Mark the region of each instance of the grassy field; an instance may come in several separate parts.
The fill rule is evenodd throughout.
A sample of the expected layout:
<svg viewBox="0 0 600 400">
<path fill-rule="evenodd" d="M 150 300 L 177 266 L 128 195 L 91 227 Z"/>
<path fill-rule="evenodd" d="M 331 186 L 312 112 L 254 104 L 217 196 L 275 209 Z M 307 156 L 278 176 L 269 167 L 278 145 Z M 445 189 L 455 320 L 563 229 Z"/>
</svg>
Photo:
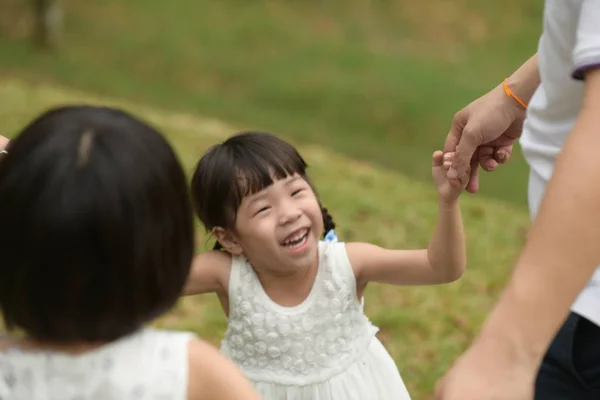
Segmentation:
<svg viewBox="0 0 600 400">
<path fill-rule="evenodd" d="M 270 130 L 303 143 L 325 146 L 353 158 L 369 161 L 423 181 L 429 179 L 429 155 L 442 144 L 455 111 L 491 88 L 535 51 L 539 31 L 542 2 L 531 0 L 480 1 L 470 0 L 394 0 L 305 1 L 259 0 L 250 2 L 235 0 L 126 0 L 65 1 L 65 43 L 59 54 L 35 52 L 30 48 L 26 0 L 4 0 L 0 6 L 0 76 L 17 76 L 32 82 L 53 82 L 170 109 L 209 115 L 244 127 Z M 526 169 L 518 151 L 511 164 L 482 182 L 482 193 L 521 205 L 525 204 Z"/>
<path fill-rule="evenodd" d="M 379 336 L 396 361 L 414 400 L 429 399 L 435 382 L 472 339 L 509 275 L 515 256 L 523 243 L 529 219 L 521 208 L 483 196 L 464 196 L 462 203 L 468 241 L 468 270 L 462 280 L 450 285 L 435 287 L 399 287 L 376 285 L 369 287 L 366 294 L 367 313 L 381 329 Z M 321 193 L 323 202 L 332 212 L 339 226 L 339 238 L 344 241 L 360 240 L 398 248 L 426 247 L 436 219 L 436 197 L 433 184 L 409 178 L 390 169 L 352 159 L 321 146 L 301 144 L 299 148 L 310 164 L 309 171 Z M 189 172 L 202 152 L 210 145 L 234 132 L 235 128 L 215 120 L 189 114 L 165 112 L 136 102 L 118 101 L 49 85 L 34 85 L 17 80 L 0 79 L 0 119 L 6 132 L 18 131 L 30 118 L 48 107 L 72 101 L 117 105 L 144 117 L 164 130 Z M 177 308 L 157 321 L 158 326 L 196 331 L 217 346 L 227 325 L 214 296 L 197 296 L 182 300 Z M 198 250 L 202 249 L 206 239 L 199 229 Z"/>
</svg>

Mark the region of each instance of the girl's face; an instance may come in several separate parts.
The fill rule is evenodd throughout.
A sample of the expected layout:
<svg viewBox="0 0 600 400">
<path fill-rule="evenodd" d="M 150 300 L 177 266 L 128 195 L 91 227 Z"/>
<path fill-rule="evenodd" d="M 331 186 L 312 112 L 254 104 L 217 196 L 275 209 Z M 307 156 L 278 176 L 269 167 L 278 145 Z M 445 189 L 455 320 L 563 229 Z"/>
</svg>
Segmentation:
<svg viewBox="0 0 600 400">
<path fill-rule="evenodd" d="M 256 269 L 277 274 L 293 274 L 300 269 L 309 268 L 318 261 L 318 243 L 323 231 L 323 219 L 321 209 L 316 196 L 308 182 L 297 173 L 283 179 L 275 180 L 273 184 L 261 191 L 243 198 L 237 213 L 235 232 L 231 234 L 235 246 L 231 253 L 244 254 Z"/>
</svg>

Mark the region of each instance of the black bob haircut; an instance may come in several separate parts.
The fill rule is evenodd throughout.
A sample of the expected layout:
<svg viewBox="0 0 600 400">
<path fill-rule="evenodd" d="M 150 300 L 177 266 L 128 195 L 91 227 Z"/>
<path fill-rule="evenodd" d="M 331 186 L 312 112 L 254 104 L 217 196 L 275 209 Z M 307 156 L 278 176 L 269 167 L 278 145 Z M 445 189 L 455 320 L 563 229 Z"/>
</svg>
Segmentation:
<svg viewBox="0 0 600 400">
<path fill-rule="evenodd" d="M 0 306 L 7 329 L 19 328 L 35 340 L 63 343 L 78 341 L 111 341 L 132 333 L 171 308 L 180 297 L 188 275 L 194 252 L 193 212 L 185 174 L 173 150 L 161 134 L 143 122 L 121 110 L 95 106 L 67 106 L 49 110 L 34 120 L 11 142 L 9 153 L 0 159 Z"/>
<path fill-rule="evenodd" d="M 222 143 L 211 147 L 200 160 L 197 165 L 192 180 L 192 192 L 196 213 L 208 232 L 215 227 L 234 229 L 237 212 L 244 197 L 258 192 L 273 184 L 273 178 L 282 179 L 296 173 L 304 178 L 317 193 L 306 173 L 307 163 L 292 145 L 270 133 L 250 131 L 244 131 L 232 136 Z M 335 224 L 327 209 L 321 205 L 325 233 L 335 228 Z M 221 245 L 217 241 L 213 249 L 221 249 Z"/>
</svg>

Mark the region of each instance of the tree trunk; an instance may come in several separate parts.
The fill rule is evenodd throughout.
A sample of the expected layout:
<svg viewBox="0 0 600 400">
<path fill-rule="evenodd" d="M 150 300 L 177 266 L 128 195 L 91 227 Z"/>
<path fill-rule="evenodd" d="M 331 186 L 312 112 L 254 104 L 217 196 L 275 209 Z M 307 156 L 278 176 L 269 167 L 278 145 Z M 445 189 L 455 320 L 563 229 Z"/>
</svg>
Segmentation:
<svg viewBox="0 0 600 400">
<path fill-rule="evenodd" d="M 34 13 L 35 44 L 42 48 L 55 48 L 59 46 L 61 39 L 63 14 L 58 0 L 33 0 Z"/>
</svg>

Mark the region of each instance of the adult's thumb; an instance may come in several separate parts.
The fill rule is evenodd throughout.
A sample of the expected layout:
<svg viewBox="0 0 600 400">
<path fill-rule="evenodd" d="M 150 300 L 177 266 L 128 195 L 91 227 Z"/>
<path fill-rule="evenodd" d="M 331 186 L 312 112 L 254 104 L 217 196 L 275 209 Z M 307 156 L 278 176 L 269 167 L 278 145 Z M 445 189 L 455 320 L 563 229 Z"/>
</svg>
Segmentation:
<svg viewBox="0 0 600 400">
<path fill-rule="evenodd" d="M 467 124 L 463 130 L 462 134 L 459 139 L 457 144 L 453 161 L 447 175 L 449 179 L 456 179 L 460 176 L 464 175 L 468 170 L 470 166 L 472 157 L 479 146 L 482 145 L 482 137 L 479 130 L 473 128 Z"/>
<path fill-rule="evenodd" d="M 468 121 L 468 114 L 464 108 L 456 114 L 453 119 L 451 123 L 450 131 L 447 135 L 444 145 L 444 153 L 449 152 L 455 152 L 461 138 L 464 128 Z"/>
</svg>

